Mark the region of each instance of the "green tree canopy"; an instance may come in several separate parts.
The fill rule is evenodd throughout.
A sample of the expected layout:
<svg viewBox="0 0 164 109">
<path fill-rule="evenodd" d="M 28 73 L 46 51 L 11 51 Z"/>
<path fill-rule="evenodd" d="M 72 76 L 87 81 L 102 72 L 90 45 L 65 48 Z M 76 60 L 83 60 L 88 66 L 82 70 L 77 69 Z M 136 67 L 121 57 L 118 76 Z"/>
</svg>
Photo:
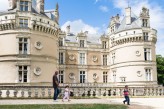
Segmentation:
<svg viewBox="0 0 164 109">
<path fill-rule="evenodd" d="M 157 65 L 158 79 L 158 84 L 160 84 L 164 85 L 164 57 L 160 56 L 162 55 L 157 55 L 156 57 Z"/>
</svg>

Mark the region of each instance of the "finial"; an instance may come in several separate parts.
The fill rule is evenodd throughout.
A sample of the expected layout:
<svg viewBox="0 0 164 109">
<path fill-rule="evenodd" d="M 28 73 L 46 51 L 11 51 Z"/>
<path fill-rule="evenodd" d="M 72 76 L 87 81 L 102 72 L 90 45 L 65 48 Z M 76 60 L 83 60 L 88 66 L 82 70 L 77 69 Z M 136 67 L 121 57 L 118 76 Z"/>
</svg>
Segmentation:
<svg viewBox="0 0 164 109">
<path fill-rule="evenodd" d="M 128 8 L 129 6 L 129 0 L 128 1 Z"/>
<path fill-rule="evenodd" d="M 59 8 L 59 6 L 57 2 L 56 4 L 56 10 L 60 9 Z"/>
</svg>

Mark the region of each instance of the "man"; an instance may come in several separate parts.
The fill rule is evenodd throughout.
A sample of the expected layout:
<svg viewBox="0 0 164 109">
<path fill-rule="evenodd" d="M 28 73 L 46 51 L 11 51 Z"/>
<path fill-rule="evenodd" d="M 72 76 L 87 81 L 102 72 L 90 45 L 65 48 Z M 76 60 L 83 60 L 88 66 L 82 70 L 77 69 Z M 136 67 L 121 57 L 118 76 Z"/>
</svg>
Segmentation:
<svg viewBox="0 0 164 109">
<path fill-rule="evenodd" d="M 124 94 L 125 100 L 123 101 L 124 105 L 126 101 L 128 106 L 129 104 L 130 106 L 130 102 L 129 93 L 128 86 L 126 85 L 124 90 Z"/>
<path fill-rule="evenodd" d="M 59 83 L 57 75 L 58 75 L 58 71 L 55 71 L 55 74 L 53 76 L 53 82 L 54 94 L 54 98 L 52 98 L 56 101 L 58 97 L 59 91 Z"/>
</svg>

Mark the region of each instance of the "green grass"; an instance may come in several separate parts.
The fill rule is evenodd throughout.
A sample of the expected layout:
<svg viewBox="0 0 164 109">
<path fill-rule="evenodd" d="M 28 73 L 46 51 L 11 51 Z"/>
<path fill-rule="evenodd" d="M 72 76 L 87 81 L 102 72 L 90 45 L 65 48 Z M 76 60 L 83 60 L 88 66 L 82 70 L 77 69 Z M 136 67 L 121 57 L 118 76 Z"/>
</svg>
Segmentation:
<svg viewBox="0 0 164 109">
<path fill-rule="evenodd" d="M 127 106 L 123 105 L 119 105 L 103 104 L 57 104 L 53 105 L 0 105 L 0 109 L 127 109 Z"/>
</svg>

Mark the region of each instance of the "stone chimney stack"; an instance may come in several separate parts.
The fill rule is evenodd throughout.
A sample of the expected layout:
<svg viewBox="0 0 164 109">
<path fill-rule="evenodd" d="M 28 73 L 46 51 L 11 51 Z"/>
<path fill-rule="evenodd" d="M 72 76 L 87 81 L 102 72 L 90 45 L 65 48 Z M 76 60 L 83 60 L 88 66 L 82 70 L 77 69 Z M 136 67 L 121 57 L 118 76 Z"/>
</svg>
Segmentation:
<svg viewBox="0 0 164 109">
<path fill-rule="evenodd" d="M 70 26 L 69 24 L 66 28 L 66 33 L 69 34 L 70 32 Z"/>
<path fill-rule="evenodd" d="M 40 13 L 44 13 L 44 0 L 36 0 L 36 8 L 39 14 Z"/>
<path fill-rule="evenodd" d="M 126 15 L 126 23 L 127 25 L 131 24 L 131 7 L 129 7 L 125 9 L 126 13 L 125 11 Z"/>
</svg>

